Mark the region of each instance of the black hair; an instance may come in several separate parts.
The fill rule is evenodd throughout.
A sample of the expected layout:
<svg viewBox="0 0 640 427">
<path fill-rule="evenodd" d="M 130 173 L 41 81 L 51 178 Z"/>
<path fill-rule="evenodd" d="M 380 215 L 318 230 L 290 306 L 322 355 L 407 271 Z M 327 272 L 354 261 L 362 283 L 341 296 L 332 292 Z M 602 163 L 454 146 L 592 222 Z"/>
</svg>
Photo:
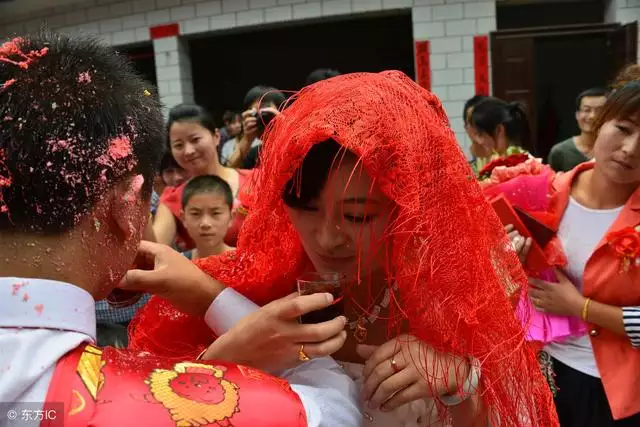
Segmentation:
<svg viewBox="0 0 640 427">
<path fill-rule="evenodd" d="M 232 191 L 228 183 L 223 179 L 218 176 L 212 175 L 202 175 L 193 178 L 188 181 L 184 188 L 182 196 L 182 208 L 185 208 L 191 198 L 196 195 L 206 193 L 214 193 L 223 196 L 230 210 L 232 211 L 234 199 Z"/>
<path fill-rule="evenodd" d="M 173 156 L 170 150 L 167 150 L 162 157 L 159 165 L 158 172 L 161 173 L 168 169 L 178 169 L 182 170 L 183 169 L 177 162 Z"/>
<path fill-rule="evenodd" d="M 465 123 L 466 124 L 468 119 L 467 118 L 468 113 L 469 109 L 474 107 L 480 103 L 481 102 L 487 99 L 490 99 L 491 97 L 484 95 L 476 95 L 466 101 L 464 105 L 463 112 L 463 116 L 462 116 Z"/>
<path fill-rule="evenodd" d="M 214 120 L 210 113 L 201 106 L 194 104 L 180 104 L 175 106 L 169 111 L 167 123 L 167 139 L 169 147 L 171 142 L 168 139 L 169 131 L 172 125 L 177 122 L 195 122 L 211 132 L 212 134 L 216 133 L 218 129 Z"/>
<path fill-rule="evenodd" d="M 160 106 L 127 60 L 93 37 L 44 32 L 7 41 L 0 50 L 0 115 L 2 122 L 0 129 L 0 230 L 60 234 L 71 229 L 81 222 L 107 190 L 122 180 L 140 174 L 144 180 L 141 189 L 142 197 L 150 197 L 153 180 L 163 148 L 163 121 Z"/>
<path fill-rule="evenodd" d="M 477 104 L 473 109 L 470 122 L 477 130 L 488 135 L 495 136 L 497 130 L 500 125 L 504 126 L 505 134 L 510 144 L 522 146 L 528 146 L 530 135 L 530 127 L 526 112 L 520 103 L 513 102 L 509 103 L 496 98 L 488 98 Z"/>
<path fill-rule="evenodd" d="M 591 88 L 584 91 L 580 93 L 576 99 L 576 111 L 580 111 L 582 100 L 587 97 L 605 97 L 609 94 L 609 90 L 602 88 L 599 87 L 595 88 Z"/>
<path fill-rule="evenodd" d="M 285 95 L 278 90 L 272 87 L 259 85 L 252 88 L 246 93 L 244 100 L 244 109 L 248 111 L 256 101 L 260 101 L 261 105 L 274 104 L 278 109 L 285 103 L 286 99 Z"/>
<path fill-rule="evenodd" d="M 227 125 L 233 122 L 237 119 L 241 119 L 241 114 L 233 111 L 225 111 L 223 115 L 222 120 L 224 125 Z"/>
<path fill-rule="evenodd" d="M 286 205 L 292 208 L 304 209 L 313 201 L 318 198 L 328 178 L 331 169 L 339 154 L 345 149 L 332 138 L 314 145 L 305 157 L 302 164 L 294 173 L 292 177 L 285 186 L 283 193 L 283 200 Z"/>
<path fill-rule="evenodd" d="M 320 68 L 311 72 L 308 76 L 306 80 L 306 85 L 310 85 L 318 82 L 338 76 L 341 74 L 339 71 L 333 69 L 325 68 Z"/>
</svg>

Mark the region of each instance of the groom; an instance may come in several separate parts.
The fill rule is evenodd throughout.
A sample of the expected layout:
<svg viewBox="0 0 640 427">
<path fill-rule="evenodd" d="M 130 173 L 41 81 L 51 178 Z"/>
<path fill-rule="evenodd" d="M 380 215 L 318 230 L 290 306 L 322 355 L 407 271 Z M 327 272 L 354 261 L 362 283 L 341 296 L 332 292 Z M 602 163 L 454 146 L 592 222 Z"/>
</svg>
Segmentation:
<svg viewBox="0 0 640 427">
<path fill-rule="evenodd" d="M 146 87 L 119 55 L 90 39 L 51 34 L 14 39 L 0 45 L 0 264 L 0 426 L 17 413 L 19 425 L 64 426 L 254 426 L 359 426 L 359 417 L 351 382 L 330 359 L 319 358 L 287 372 L 288 382 L 233 362 L 230 349 L 239 340 L 227 339 L 209 350 L 213 357 L 224 354 L 226 362 L 166 360 L 148 354 L 95 347 L 95 301 L 106 297 L 133 263 L 148 215 L 153 178 L 165 138 L 159 106 Z M 182 283 L 201 283 L 187 292 L 164 291 L 176 304 L 194 312 L 211 311 L 223 287 L 190 264 L 185 264 Z M 326 297 L 319 294 L 309 298 L 299 297 L 293 306 L 311 311 L 327 305 Z M 265 311 L 271 315 L 291 310 L 291 300 L 285 300 Z M 345 325 L 326 326 L 327 338 L 338 334 Z M 256 336 L 254 341 L 270 345 Z M 25 418 L 25 413 L 39 416 Z"/>
</svg>

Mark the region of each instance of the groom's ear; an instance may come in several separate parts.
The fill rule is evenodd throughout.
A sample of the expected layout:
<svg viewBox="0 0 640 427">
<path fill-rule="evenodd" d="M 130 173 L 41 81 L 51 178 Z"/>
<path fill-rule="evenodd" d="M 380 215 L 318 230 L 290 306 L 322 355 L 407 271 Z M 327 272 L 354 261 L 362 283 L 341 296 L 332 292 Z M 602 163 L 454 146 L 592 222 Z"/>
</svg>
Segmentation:
<svg viewBox="0 0 640 427">
<path fill-rule="evenodd" d="M 148 205 L 142 197 L 142 186 L 144 182 L 142 175 L 136 175 L 122 180 L 112 188 L 109 194 L 110 200 L 110 209 L 109 214 L 113 222 L 117 228 L 117 234 L 123 236 L 123 240 L 125 241 L 135 238 L 139 239 L 148 219 L 148 208 L 145 212 L 145 208 Z"/>
</svg>

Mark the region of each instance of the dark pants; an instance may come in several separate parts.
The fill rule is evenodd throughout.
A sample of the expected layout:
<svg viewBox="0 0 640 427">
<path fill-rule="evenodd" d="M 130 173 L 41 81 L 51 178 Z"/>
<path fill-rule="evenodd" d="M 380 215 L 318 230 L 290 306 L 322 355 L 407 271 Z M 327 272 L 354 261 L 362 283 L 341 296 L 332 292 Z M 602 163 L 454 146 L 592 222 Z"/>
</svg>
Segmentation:
<svg viewBox="0 0 640 427">
<path fill-rule="evenodd" d="M 601 380 L 575 370 L 552 358 L 555 375 L 555 382 L 558 388 L 558 392 L 555 399 L 555 403 L 561 427 L 640 427 L 640 413 L 628 418 L 617 420 L 613 419 Z"/>
<path fill-rule="evenodd" d="M 97 324 L 97 343 L 99 347 L 110 346 L 120 348 L 126 348 L 128 344 L 127 324 Z"/>
</svg>

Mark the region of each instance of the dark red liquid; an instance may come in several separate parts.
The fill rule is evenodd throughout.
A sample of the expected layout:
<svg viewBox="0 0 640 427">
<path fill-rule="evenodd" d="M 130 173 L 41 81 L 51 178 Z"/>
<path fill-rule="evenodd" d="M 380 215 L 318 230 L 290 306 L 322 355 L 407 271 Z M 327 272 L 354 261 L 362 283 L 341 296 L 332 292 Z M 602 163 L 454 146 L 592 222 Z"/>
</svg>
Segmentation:
<svg viewBox="0 0 640 427">
<path fill-rule="evenodd" d="M 323 309 L 311 312 L 304 315 L 300 317 L 300 322 L 304 324 L 312 324 L 325 322 L 333 319 L 344 314 L 344 309 L 343 298 L 339 298 L 330 306 Z"/>
</svg>

